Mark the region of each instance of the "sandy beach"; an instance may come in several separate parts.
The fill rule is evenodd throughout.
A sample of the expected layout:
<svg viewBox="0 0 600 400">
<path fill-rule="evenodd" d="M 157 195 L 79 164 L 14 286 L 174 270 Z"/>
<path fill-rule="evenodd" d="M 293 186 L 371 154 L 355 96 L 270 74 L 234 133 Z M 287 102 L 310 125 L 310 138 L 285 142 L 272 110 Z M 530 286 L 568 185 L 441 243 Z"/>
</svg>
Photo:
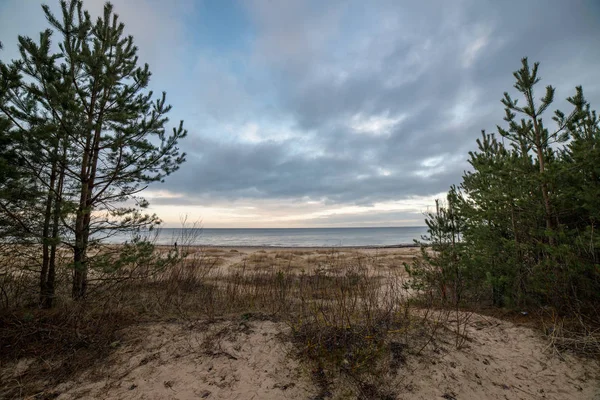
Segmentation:
<svg viewBox="0 0 600 400">
<path fill-rule="evenodd" d="M 279 319 L 261 315 L 246 314 L 220 317 L 210 321 L 194 318 L 140 324 L 129 327 L 121 333 L 117 348 L 108 359 L 81 374 L 76 379 L 47 390 L 61 399 L 96 398 L 111 399 L 292 399 L 349 398 L 343 381 L 332 382 L 328 398 L 315 383 L 313 368 L 298 359 L 291 340 L 290 325 Z M 398 399 L 596 399 L 600 398 L 598 362 L 567 353 L 557 354 L 534 322 L 525 318 L 511 321 L 473 313 L 466 324 L 464 345 L 458 350 L 454 345 L 451 329 L 442 329 L 433 346 L 428 346 L 419 352 L 407 351 L 398 370 L 385 377 L 390 389 Z M 300 273 L 313 273 L 321 267 L 349 265 L 363 260 L 372 274 L 384 276 L 393 270 L 398 276 L 406 276 L 403 265 L 419 255 L 419 248 L 287 248 L 212 247 L 180 249 L 227 274 L 233 274 L 241 269 L 258 272 L 276 269 Z M 14 377 L 27 365 L 27 359 L 14 366 Z M 332 274 L 344 272 L 328 270 Z"/>
<path fill-rule="evenodd" d="M 109 400 L 278 400 L 600 400 L 600 68 L 600 0 L 564 1 L 353 1 L 49 0 L 45 1 L 0 0 L 0 400 L 102 399 Z"/>
<path fill-rule="evenodd" d="M 420 249 L 415 246 L 371 247 L 273 247 L 213 246 L 190 246 L 184 249 L 180 247 L 179 251 L 189 253 L 189 257 L 201 257 L 208 264 L 213 263 L 225 273 L 229 273 L 231 268 L 246 267 L 250 269 L 262 269 L 283 268 L 290 271 L 302 271 L 309 272 L 325 262 L 335 261 L 343 264 L 369 260 L 365 265 L 377 272 L 382 272 L 386 269 L 393 269 L 397 271 L 404 270 L 403 263 L 410 262 L 420 254 Z M 168 250 L 173 248 L 165 245 L 162 250 Z"/>
<path fill-rule="evenodd" d="M 111 399 L 194 399 L 198 398 L 221 399 L 317 399 L 318 389 L 310 380 L 311 371 L 294 359 L 292 347 L 286 339 L 289 329 L 285 324 L 252 320 L 243 322 L 235 321 L 221 322 L 207 327 L 199 323 L 158 324 L 138 327 L 126 333 L 123 346 L 106 365 L 83 375 L 79 379 L 56 388 L 60 399 L 96 398 Z M 408 358 L 406 365 L 392 381 L 399 399 L 463 399 L 468 400 L 491 399 L 599 399 L 598 366 L 595 362 L 584 360 L 568 355 L 559 356 L 551 352 L 543 338 L 532 329 L 489 317 L 474 318 L 468 330 L 469 345 L 459 351 L 452 348 L 450 343 L 441 344 L 438 354 L 425 354 Z M 219 352 L 206 351 L 205 342 L 218 340 Z M 339 398 L 344 398 L 342 386 L 338 390 Z"/>
</svg>

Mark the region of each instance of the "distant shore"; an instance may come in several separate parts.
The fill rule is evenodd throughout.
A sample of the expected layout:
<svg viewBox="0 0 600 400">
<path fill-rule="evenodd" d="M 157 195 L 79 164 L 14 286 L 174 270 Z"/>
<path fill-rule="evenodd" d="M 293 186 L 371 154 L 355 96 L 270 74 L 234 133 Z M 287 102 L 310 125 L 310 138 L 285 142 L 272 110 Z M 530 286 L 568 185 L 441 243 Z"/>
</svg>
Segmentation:
<svg viewBox="0 0 600 400">
<path fill-rule="evenodd" d="M 154 232 L 143 235 L 158 245 L 172 245 L 176 242 L 180 245 L 189 243 L 203 247 L 247 247 L 256 248 L 260 247 L 273 248 L 393 248 L 414 247 L 414 239 L 421 239 L 426 233 L 426 227 L 388 227 L 382 228 L 372 227 L 368 228 L 301 228 L 278 229 L 274 228 L 254 229 L 241 228 L 237 229 L 211 229 L 207 228 L 193 229 L 161 228 Z M 132 235 L 116 235 L 107 239 L 108 243 L 119 244 L 132 239 Z"/>
<path fill-rule="evenodd" d="M 238 249 L 261 250 L 261 249 L 268 250 L 318 250 L 341 249 L 367 250 L 380 249 L 389 249 L 412 248 L 420 247 L 419 245 L 412 243 L 414 244 L 380 245 L 382 246 L 366 245 L 332 246 L 287 246 L 265 245 L 223 245 L 201 244 L 178 244 L 178 247 L 207 248 L 222 249 Z M 172 248 L 174 245 L 157 244 L 156 246 L 160 248 Z M 120 245 L 114 243 L 110 245 Z"/>
</svg>

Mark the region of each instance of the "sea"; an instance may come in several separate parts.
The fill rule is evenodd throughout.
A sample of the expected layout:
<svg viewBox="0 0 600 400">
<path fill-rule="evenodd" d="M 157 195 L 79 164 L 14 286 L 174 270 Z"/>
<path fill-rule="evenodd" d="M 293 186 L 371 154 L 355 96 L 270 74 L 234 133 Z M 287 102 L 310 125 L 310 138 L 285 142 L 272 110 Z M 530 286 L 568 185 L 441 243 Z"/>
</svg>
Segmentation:
<svg viewBox="0 0 600 400">
<path fill-rule="evenodd" d="M 224 228 L 162 228 L 145 234 L 158 245 L 191 245 L 202 246 L 277 247 L 384 247 L 413 245 L 415 239 L 421 240 L 423 235 L 426 234 L 427 227 L 362 227 L 358 228 L 238 228 L 234 229 Z M 132 239 L 131 235 L 117 235 L 106 240 L 111 243 L 123 243 Z"/>
</svg>

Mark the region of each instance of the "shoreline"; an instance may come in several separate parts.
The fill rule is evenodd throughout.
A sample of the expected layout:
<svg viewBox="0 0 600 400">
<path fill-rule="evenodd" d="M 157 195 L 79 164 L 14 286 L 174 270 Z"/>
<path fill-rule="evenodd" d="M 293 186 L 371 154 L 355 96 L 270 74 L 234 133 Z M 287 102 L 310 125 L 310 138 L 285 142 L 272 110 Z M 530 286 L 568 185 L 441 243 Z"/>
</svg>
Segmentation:
<svg viewBox="0 0 600 400">
<path fill-rule="evenodd" d="M 221 248 L 226 249 L 246 249 L 255 250 L 259 249 L 270 250 L 308 250 L 343 249 L 350 249 L 359 250 L 363 249 L 367 250 L 386 249 L 417 248 L 421 246 L 414 244 L 380 245 L 382 246 L 372 245 L 326 246 L 288 246 L 266 245 L 228 245 L 190 244 L 192 245 L 184 244 L 179 244 L 178 248 L 212 248 L 217 249 Z M 161 248 L 171 248 L 175 245 L 169 244 L 157 244 L 154 246 Z M 125 243 L 112 243 L 108 245 L 120 246 Z"/>
<path fill-rule="evenodd" d="M 420 248 L 420 244 L 411 244 L 379 245 L 364 245 L 332 246 L 314 246 L 306 245 L 302 246 L 276 245 L 264 245 L 218 244 L 178 244 L 178 248 L 192 248 L 199 249 L 204 248 L 221 249 L 239 249 L 258 250 L 262 249 L 267 250 L 326 250 L 335 249 L 366 250 L 389 249 Z M 0 243 L 0 246 L 23 246 L 27 247 L 40 245 L 37 243 Z M 123 242 L 117 243 L 106 242 L 100 244 L 100 246 L 113 247 L 118 248 L 130 243 Z M 155 243 L 154 246 L 161 249 L 173 248 L 175 244 L 163 244 Z M 71 248 L 69 244 L 62 243 L 58 248 Z"/>
</svg>

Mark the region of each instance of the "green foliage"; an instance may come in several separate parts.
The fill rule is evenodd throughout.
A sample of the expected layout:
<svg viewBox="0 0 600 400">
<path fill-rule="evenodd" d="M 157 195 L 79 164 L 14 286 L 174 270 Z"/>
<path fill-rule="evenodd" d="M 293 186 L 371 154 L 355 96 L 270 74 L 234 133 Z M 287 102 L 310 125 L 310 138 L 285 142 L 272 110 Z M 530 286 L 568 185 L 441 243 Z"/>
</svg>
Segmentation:
<svg viewBox="0 0 600 400">
<path fill-rule="evenodd" d="M 421 245 L 421 258 L 416 260 L 411 264 L 404 265 L 407 271 L 414 279 L 411 283 L 414 290 L 430 290 L 438 298 L 445 301 L 455 293 L 452 289 L 456 270 L 460 264 L 460 239 L 462 223 L 457 214 L 455 191 L 451 191 L 447 197 L 447 206 L 440 205 L 440 200 L 436 200 L 436 213 L 426 213 L 426 223 L 428 227 L 428 234 L 422 237 L 423 242 L 416 241 Z"/>
<path fill-rule="evenodd" d="M 186 136 L 182 121 L 169 132 L 167 115 L 171 110 L 164 93 L 156 98 L 148 88 L 151 74 L 147 64 L 140 66 L 132 36 L 124 35 L 124 27 L 109 2 L 105 4 L 103 14 L 94 22 L 80 0 L 60 1 L 60 16 L 55 16 L 47 5 L 42 7 L 50 28 L 40 33 L 38 41 L 28 37 L 19 37 L 20 58 L 8 64 L 0 62 L 0 144 L 8 141 L 11 145 L 0 151 L 0 177 L 7 177 L 0 186 L 0 229 L 41 244 L 43 248 L 40 289 L 50 306 L 53 289 L 53 277 L 57 247 L 64 244 L 73 250 L 73 296 L 77 299 L 86 295 L 87 271 L 93 264 L 89 251 L 104 237 L 119 232 L 134 232 L 160 224 L 159 217 L 144 212 L 149 203 L 137 195 L 151 183 L 162 181 L 185 161 L 185 154 L 178 149 L 178 141 Z M 27 194 L 19 197 L 28 201 L 12 201 L 18 191 Z M 53 51 L 52 40 L 56 36 L 58 40 L 58 51 Z"/>
<path fill-rule="evenodd" d="M 600 124 L 596 114 L 584 98 L 582 88 L 578 87 L 574 96 L 567 99 L 574 109 L 568 114 L 555 110 L 552 129 L 543 116 L 553 102 L 555 90 L 549 85 L 540 99 L 535 98 L 535 89 L 540 80 L 537 62 L 532 68 L 524 58 L 521 67 L 514 75 L 516 80 L 514 87 L 522 98 L 517 99 L 505 92 L 503 99 L 506 127 L 498 126 L 498 135 L 484 133 L 477 141 L 477 150 L 468 154 L 472 170 L 465 172 L 461 186 L 451 188 L 447 207 L 437 207 L 436 213 L 427 215 L 429 249 L 423 248 L 424 262 L 408 268 L 416 283 L 429 289 L 447 285 L 454 269 L 454 277 L 463 287 L 482 288 L 489 302 L 499 306 L 551 306 L 565 312 L 595 313 L 600 291 L 600 236 L 597 229 L 600 216 Z M 459 235 L 461 240 L 454 243 L 454 235 Z"/>
</svg>

